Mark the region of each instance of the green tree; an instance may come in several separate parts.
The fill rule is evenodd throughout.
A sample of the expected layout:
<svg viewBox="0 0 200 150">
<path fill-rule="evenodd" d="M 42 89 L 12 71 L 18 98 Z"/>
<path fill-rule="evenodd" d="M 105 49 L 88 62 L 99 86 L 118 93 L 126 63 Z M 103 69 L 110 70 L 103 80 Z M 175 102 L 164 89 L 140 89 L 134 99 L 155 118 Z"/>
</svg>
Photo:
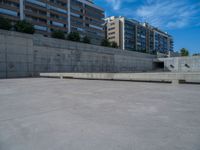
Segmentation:
<svg viewBox="0 0 200 150">
<path fill-rule="evenodd" d="M 83 43 L 85 43 L 90 44 L 91 42 L 89 37 L 85 36 L 83 39 Z"/>
<path fill-rule="evenodd" d="M 108 39 L 103 39 L 101 43 L 101 46 L 110 47 L 111 45 L 111 44 Z"/>
<path fill-rule="evenodd" d="M 63 31 L 57 30 L 56 30 L 51 33 L 51 37 L 59 39 L 65 39 L 65 35 Z"/>
<path fill-rule="evenodd" d="M 16 26 L 14 26 L 16 31 L 25 33 L 32 34 L 35 32 L 34 26 L 30 23 L 24 20 L 20 21 L 19 21 L 14 25 Z"/>
<path fill-rule="evenodd" d="M 200 56 L 200 53 L 196 53 L 194 54 L 192 55 L 194 56 Z"/>
<path fill-rule="evenodd" d="M 78 41 L 79 43 L 80 39 L 80 36 L 78 32 L 73 32 L 69 33 L 69 34 L 67 38 L 68 40 L 73 41 Z"/>
<path fill-rule="evenodd" d="M 183 48 L 180 50 L 181 56 L 189 56 L 189 52 L 186 48 Z"/>
<path fill-rule="evenodd" d="M 118 48 L 118 44 L 115 42 L 111 42 L 111 47 L 114 48 Z"/>
<path fill-rule="evenodd" d="M 0 29 L 9 30 L 13 27 L 12 26 L 10 20 L 6 19 L 7 18 L 0 17 Z"/>
</svg>

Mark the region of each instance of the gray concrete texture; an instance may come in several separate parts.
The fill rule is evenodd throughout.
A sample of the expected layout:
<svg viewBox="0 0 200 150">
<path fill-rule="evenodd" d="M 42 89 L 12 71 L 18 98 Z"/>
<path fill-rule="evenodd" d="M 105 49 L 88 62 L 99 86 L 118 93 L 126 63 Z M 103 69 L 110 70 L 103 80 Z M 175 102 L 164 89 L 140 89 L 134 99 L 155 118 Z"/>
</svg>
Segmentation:
<svg viewBox="0 0 200 150">
<path fill-rule="evenodd" d="M 155 73 L 40 73 L 40 76 L 43 77 L 50 77 L 65 78 L 84 79 L 89 79 L 108 80 L 116 80 L 135 81 L 141 81 L 160 82 L 169 82 L 176 83 L 183 82 L 196 83 L 200 83 L 200 72 L 184 72 L 180 73 L 164 72 L 159 72 Z"/>
<path fill-rule="evenodd" d="M 0 78 L 25 77 L 38 76 L 40 72 L 141 72 L 154 71 L 155 67 L 153 61 L 157 59 L 152 55 L 141 53 L 128 51 L 124 51 L 120 49 L 116 49 L 110 48 L 67 41 L 44 37 L 40 35 L 31 35 L 8 31 L 0 30 Z M 158 60 L 163 61 L 164 61 L 165 71 L 180 72 L 193 72 L 200 71 L 200 57 L 195 57 L 173 58 L 162 58 Z"/>
<path fill-rule="evenodd" d="M 180 57 L 164 58 L 159 58 L 159 60 L 164 62 L 164 69 L 165 71 L 178 72 L 199 72 L 200 70 L 200 56 L 194 56 L 190 57 Z"/>
<path fill-rule="evenodd" d="M 152 70 L 153 66 L 152 61 L 155 56 L 147 54 L 140 53 L 127 51 L 123 51 L 119 49 L 108 48 L 104 47 L 73 42 L 44 37 L 40 35 L 31 35 L 8 31 L 0 30 L 0 78 L 36 76 L 41 72 L 130 72 L 145 71 Z"/>
<path fill-rule="evenodd" d="M 200 85 L 179 85 L 148 83 L 125 82 L 84 80 L 46 79 L 41 78 L 37 79 L 16 79 L 0 80 L 0 150 L 95 150 L 200 150 L 200 105 Z"/>
</svg>

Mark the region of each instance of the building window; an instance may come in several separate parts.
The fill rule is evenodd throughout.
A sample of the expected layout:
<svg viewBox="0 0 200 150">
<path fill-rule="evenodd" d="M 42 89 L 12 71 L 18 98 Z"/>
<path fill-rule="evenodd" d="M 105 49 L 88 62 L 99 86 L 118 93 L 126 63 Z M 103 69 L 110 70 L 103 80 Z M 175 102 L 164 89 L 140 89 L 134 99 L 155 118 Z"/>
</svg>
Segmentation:
<svg viewBox="0 0 200 150">
<path fill-rule="evenodd" d="M 50 2 L 51 2 L 58 5 L 65 7 L 67 7 L 67 4 L 61 1 L 55 0 L 50 0 Z"/>
<path fill-rule="evenodd" d="M 0 4 L 2 4 L 14 7 L 19 7 L 19 4 L 15 2 L 13 2 L 6 0 L 0 0 Z"/>
<path fill-rule="evenodd" d="M 71 12 L 71 14 L 70 12 L 71 16 L 77 17 L 80 18 L 80 16 L 81 15 L 77 14 Z"/>
<path fill-rule="evenodd" d="M 45 7 L 46 7 L 46 4 L 37 0 L 26 0 L 26 1 L 40 6 Z"/>
<path fill-rule="evenodd" d="M 114 27 L 110 28 L 108 28 L 108 31 L 113 30 L 116 28 Z"/>
<path fill-rule="evenodd" d="M 48 28 L 44 26 L 34 25 L 34 28 L 37 30 L 39 30 L 46 31 L 47 29 Z"/>
<path fill-rule="evenodd" d="M 8 15 L 15 16 L 17 17 L 18 16 L 17 12 L 6 9 L 0 8 L 0 13 Z"/>
<path fill-rule="evenodd" d="M 110 32 L 112 33 L 108 33 L 108 35 L 112 35 L 116 33 L 114 32 Z"/>
<path fill-rule="evenodd" d="M 62 27 L 64 27 L 64 24 L 62 23 L 57 22 L 53 21 L 51 21 L 51 24 L 55 26 Z"/>
<path fill-rule="evenodd" d="M 67 14 L 67 10 L 66 10 L 52 6 L 49 6 L 51 10 L 53 10 L 60 13 Z"/>
<path fill-rule="evenodd" d="M 115 25 L 115 23 L 110 23 L 111 26 Z"/>
<path fill-rule="evenodd" d="M 71 5 L 71 9 L 77 11 L 81 11 L 81 8 L 80 7 L 72 6 Z"/>
<path fill-rule="evenodd" d="M 115 36 L 112 36 L 107 38 L 110 40 L 111 39 L 115 39 Z"/>
<path fill-rule="evenodd" d="M 96 29 L 101 30 L 103 30 L 102 27 L 100 27 L 93 25 L 90 24 L 89 26 Z"/>
</svg>

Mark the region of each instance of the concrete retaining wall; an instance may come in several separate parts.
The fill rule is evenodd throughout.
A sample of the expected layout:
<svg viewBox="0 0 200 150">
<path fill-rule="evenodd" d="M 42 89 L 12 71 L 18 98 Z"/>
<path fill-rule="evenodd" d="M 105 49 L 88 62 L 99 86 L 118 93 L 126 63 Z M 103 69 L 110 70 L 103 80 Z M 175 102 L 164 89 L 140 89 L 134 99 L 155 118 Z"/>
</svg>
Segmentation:
<svg viewBox="0 0 200 150">
<path fill-rule="evenodd" d="M 33 72 L 33 42 L 32 37 L 31 35 L 23 34 L 19 34 L 14 32 L 0 31 L 0 78 L 13 77 L 19 77 L 28 76 L 32 76 Z"/>
<path fill-rule="evenodd" d="M 92 45 L 85 44 L 63 40 L 48 38 L 38 35 L 31 35 L 8 31 L 0 30 L 0 78 L 23 77 L 38 76 L 40 72 L 136 72 L 151 71 L 153 68 L 153 60 L 155 56 L 147 54 L 140 53 L 127 51 L 123 51 L 119 49 L 115 49 Z"/>
<path fill-rule="evenodd" d="M 200 56 L 193 56 L 191 57 L 181 57 L 165 58 L 159 58 L 159 60 L 164 62 L 164 69 L 165 71 L 178 72 L 200 72 Z"/>
</svg>

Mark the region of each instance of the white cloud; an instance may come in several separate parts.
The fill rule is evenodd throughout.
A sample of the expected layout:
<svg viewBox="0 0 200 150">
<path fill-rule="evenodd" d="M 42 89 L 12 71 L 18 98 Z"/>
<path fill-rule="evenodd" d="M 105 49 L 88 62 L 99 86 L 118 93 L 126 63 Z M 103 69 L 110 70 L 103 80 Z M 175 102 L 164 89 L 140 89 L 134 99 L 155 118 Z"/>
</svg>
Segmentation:
<svg viewBox="0 0 200 150">
<path fill-rule="evenodd" d="M 121 5 L 121 0 L 106 0 L 109 4 L 110 2 L 114 10 L 116 10 L 120 9 Z"/>
<path fill-rule="evenodd" d="M 133 2 L 136 0 L 106 0 L 106 2 L 111 4 L 113 9 L 115 10 L 119 10 L 121 7 L 123 3 L 128 2 Z"/>
<path fill-rule="evenodd" d="M 139 21 L 147 22 L 153 25 L 154 26 L 161 28 L 169 29 L 178 28 L 182 28 L 192 24 L 196 26 L 199 22 L 200 7 L 200 3 L 198 2 L 193 2 L 186 0 L 143 0 L 142 2 L 138 0 L 105 0 L 107 4 L 111 5 L 115 15 L 124 16 L 135 19 Z M 134 3 L 136 4 L 138 5 L 134 5 Z"/>
<path fill-rule="evenodd" d="M 182 1 L 166 0 L 165 1 L 161 0 L 157 0 L 153 1 L 151 0 L 147 0 L 147 3 L 137 9 L 136 14 L 138 18 L 142 18 L 143 21 L 146 21 L 155 26 L 159 27 L 176 28 L 180 28 L 184 27 L 188 25 L 192 19 L 193 15 L 197 13 L 199 10 L 200 9 L 196 6 L 198 5 L 187 5 L 189 4 L 185 1 Z"/>
</svg>

